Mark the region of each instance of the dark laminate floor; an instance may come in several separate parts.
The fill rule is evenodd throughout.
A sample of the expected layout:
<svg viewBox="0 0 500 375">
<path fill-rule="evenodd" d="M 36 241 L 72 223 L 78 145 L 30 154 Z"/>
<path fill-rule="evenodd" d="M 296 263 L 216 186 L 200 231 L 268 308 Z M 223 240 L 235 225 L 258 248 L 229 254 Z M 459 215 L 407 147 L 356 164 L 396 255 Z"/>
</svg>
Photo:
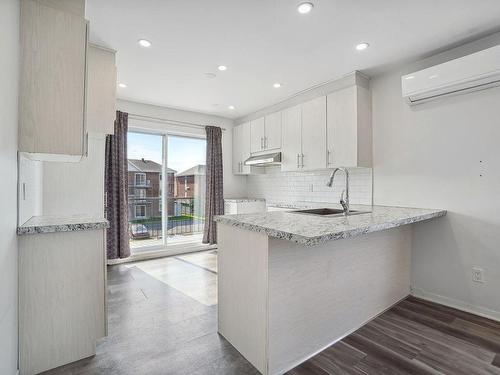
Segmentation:
<svg viewBox="0 0 500 375">
<path fill-rule="evenodd" d="M 408 298 L 347 337 L 286 374 L 288 375 L 369 374 L 448 374 L 452 375 L 493 374 L 500 374 L 500 323 L 412 297 Z"/>
<path fill-rule="evenodd" d="M 126 374 L 222 375 L 227 374 L 243 375 L 259 373 L 231 345 L 217 334 L 216 305 L 211 305 L 214 283 L 213 259 L 205 259 L 199 254 L 193 257 L 174 258 L 108 267 L 108 302 L 109 336 L 99 343 L 96 356 L 44 373 L 49 374 L 107 375 Z M 288 375 L 369 374 L 500 374 L 500 323 L 410 297 L 343 340 L 288 373 Z M 204 286 L 207 290 L 206 294 L 196 292 Z"/>
</svg>

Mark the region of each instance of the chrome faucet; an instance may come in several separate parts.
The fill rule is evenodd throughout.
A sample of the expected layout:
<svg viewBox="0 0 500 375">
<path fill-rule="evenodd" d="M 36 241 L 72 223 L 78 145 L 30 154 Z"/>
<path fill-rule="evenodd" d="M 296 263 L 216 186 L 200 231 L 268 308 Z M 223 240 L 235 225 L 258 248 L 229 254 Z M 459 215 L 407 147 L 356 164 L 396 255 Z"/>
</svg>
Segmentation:
<svg viewBox="0 0 500 375">
<path fill-rule="evenodd" d="M 340 200 L 340 203 L 343 209 L 344 213 L 344 215 L 348 215 L 349 213 L 349 174 L 347 169 L 342 167 L 338 168 L 335 168 L 331 174 L 329 179 L 326 184 L 328 187 L 332 187 L 334 178 L 337 171 L 342 170 L 345 174 L 345 188 L 342 192 Z M 344 198 L 344 193 L 345 195 L 345 201 Z"/>
</svg>

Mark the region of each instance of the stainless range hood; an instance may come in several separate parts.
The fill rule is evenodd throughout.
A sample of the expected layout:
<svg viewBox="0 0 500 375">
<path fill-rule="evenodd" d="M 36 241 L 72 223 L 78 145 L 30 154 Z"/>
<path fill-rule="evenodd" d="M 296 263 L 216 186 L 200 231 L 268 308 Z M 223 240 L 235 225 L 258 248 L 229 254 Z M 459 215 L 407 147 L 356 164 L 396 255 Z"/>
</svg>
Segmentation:
<svg viewBox="0 0 500 375">
<path fill-rule="evenodd" d="M 248 166 L 261 166 L 280 165 L 281 163 L 281 152 L 277 152 L 273 153 L 265 154 L 260 155 L 252 156 L 246 160 L 245 160 L 244 164 Z"/>
</svg>

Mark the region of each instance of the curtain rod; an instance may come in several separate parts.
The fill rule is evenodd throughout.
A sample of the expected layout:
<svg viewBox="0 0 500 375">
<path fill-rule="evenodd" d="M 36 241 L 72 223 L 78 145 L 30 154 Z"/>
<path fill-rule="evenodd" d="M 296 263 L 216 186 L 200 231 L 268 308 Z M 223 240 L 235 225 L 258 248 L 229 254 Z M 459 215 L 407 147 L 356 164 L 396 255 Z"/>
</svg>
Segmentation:
<svg viewBox="0 0 500 375">
<path fill-rule="evenodd" d="M 188 122 L 182 121 L 172 120 L 149 116 L 136 114 L 132 113 L 128 113 L 129 117 L 133 119 L 145 121 L 149 121 L 153 122 L 162 123 L 173 125 L 177 125 L 182 126 L 196 128 L 206 128 L 204 127 L 208 125 L 203 125 L 195 123 Z M 222 131 L 226 131 L 226 128 L 220 127 Z"/>
</svg>

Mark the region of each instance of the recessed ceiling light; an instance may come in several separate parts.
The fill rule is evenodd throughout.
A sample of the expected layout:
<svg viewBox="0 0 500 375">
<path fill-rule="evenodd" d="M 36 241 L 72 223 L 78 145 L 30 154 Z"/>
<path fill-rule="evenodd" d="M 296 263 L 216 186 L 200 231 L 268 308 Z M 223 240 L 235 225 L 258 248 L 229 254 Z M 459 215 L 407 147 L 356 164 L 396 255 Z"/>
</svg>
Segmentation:
<svg viewBox="0 0 500 375">
<path fill-rule="evenodd" d="M 143 46 L 141 47 L 146 47 L 146 48 L 151 46 L 152 44 L 149 40 L 143 39 L 139 39 L 138 41 L 139 45 Z"/>
<path fill-rule="evenodd" d="M 124 83 L 120 83 L 117 85 L 121 88 L 125 88 L 128 86 Z"/>
<path fill-rule="evenodd" d="M 227 70 L 227 66 L 223 65 L 219 65 L 218 68 L 219 71 L 225 71 Z"/>
<path fill-rule="evenodd" d="M 313 9 L 314 5 L 310 2 L 302 2 L 304 3 L 300 3 L 297 8 L 298 12 L 302 14 L 306 14 L 310 12 Z"/>
<path fill-rule="evenodd" d="M 280 88 L 282 86 L 281 83 L 277 83 L 279 82 L 273 84 L 274 89 L 275 88 Z"/>
<path fill-rule="evenodd" d="M 230 110 L 234 110 L 235 108 L 235 106 L 231 105 L 229 105 L 228 108 Z"/>
<path fill-rule="evenodd" d="M 365 42 L 361 43 L 357 45 L 356 46 L 356 50 L 361 51 L 367 49 L 369 46 L 369 44 Z"/>
</svg>

